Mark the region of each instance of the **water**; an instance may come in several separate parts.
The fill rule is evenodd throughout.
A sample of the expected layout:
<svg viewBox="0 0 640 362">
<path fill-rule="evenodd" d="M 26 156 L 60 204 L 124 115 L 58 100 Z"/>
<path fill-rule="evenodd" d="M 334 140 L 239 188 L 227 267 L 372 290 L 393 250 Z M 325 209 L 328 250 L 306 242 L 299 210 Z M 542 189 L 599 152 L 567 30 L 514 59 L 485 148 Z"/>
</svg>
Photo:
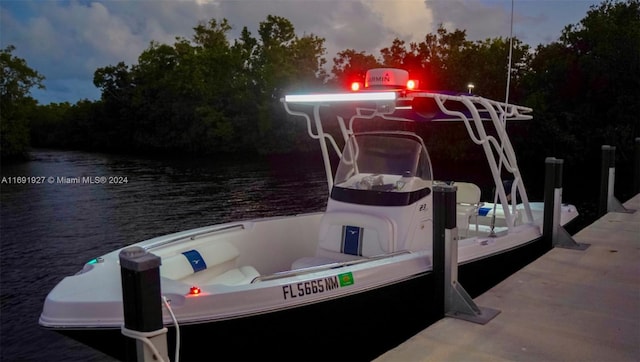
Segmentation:
<svg viewBox="0 0 640 362">
<path fill-rule="evenodd" d="M 65 276 L 77 272 L 85 262 L 95 257 L 138 241 L 182 230 L 236 220 L 319 211 L 325 207 L 327 190 L 322 166 L 300 159 L 289 159 L 258 163 L 208 160 L 186 161 L 167 161 L 68 151 L 37 150 L 32 152 L 32 161 L 20 164 L 2 165 L 1 175 L 8 183 L 0 184 L 0 361 L 111 361 L 109 357 L 69 339 L 39 327 L 38 320 L 46 294 Z M 91 178 L 106 176 L 108 183 L 61 183 L 62 179 Z M 17 175 L 43 177 L 40 184 L 15 184 Z M 109 183 L 109 181 L 123 181 L 127 183 Z"/>
<path fill-rule="evenodd" d="M 112 361 L 109 357 L 53 332 L 40 328 L 37 322 L 45 296 L 65 276 L 77 272 L 85 262 L 95 257 L 138 241 L 182 230 L 230 221 L 323 210 L 326 202 L 326 185 L 322 165 L 307 159 L 282 159 L 270 162 L 255 163 L 212 160 L 176 161 L 153 160 L 82 152 L 40 150 L 32 152 L 32 161 L 20 164 L 2 165 L 0 177 L 43 176 L 43 184 L 0 184 L 0 361 Z M 57 178 L 102 177 L 126 177 L 128 182 L 117 184 L 59 184 Z M 581 213 L 590 209 L 583 203 L 577 203 Z M 580 226 L 593 220 L 585 217 Z M 53 183 L 49 183 L 48 177 L 54 177 Z"/>
</svg>

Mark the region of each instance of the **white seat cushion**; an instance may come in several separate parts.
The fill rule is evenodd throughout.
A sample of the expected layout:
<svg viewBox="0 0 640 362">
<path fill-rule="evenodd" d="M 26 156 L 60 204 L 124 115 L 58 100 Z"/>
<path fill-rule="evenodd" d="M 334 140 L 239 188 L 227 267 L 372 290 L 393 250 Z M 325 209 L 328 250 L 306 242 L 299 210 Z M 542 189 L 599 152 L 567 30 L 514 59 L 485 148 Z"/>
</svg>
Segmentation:
<svg viewBox="0 0 640 362">
<path fill-rule="evenodd" d="M 454 186 L 457 186 L 456 200 L 457 226 L 463 236 L 468 236 L 468 232 L 471 224 L 471 219 L 474 218 L 476 229 L 478 228 L 477 221 L 478 212 L 480 204 L 481 192 L 480 188 L 476 185 L 472 183 L 462 182 L 455 182 Z"/>
<path fill-rule="evenodd" d="M 456 201 L 458 204 L 462 203 L 466 204 L 477 205 L 480 201 L 481 196 L 481 192 L 480 188 L 476 185 L 472 183 L 462 182 L 455 182 L 454 184 L 457 188 L 456 197 Z"/>
<path fill-rule="evenodd" d="M 164 277 L 171 279 L 178 280 L 188 276 L 194 273 L 193 267 L 191 265 L 188 259 L 182 254 L 179 254 L 169 257 L 162 258 L 160 270 L 160 274 Z"/>
<path fill-rule="evenodd" d="M 185 251 L 186 254 L 194 250 L 200 255 L 206 265 L 206 268 L 195 273 L 196 274 L 202 273 L 208 270 L 208 274 L 219 274 L 231 268 L 235 265 L 235 259 L 239 256 L 239 252 L 235 246 L 227 242 L 215 242 L 202 245 L 198 245 L 195 249 Z M 160 269 L 161 276 L 171 279 L 178 280 L 188 277 L 193 274 L 195 266 L 191 262 L 183 253 L 178 254 L 162 258 L 162 263 Z"/>
<path fill-rule="evenodd" d="M 250 284 L 254 279 L 260 275 L 254 267 L 250 266 L 242 266 L 242 267 L 229 270 L 224 273 L 213 278 L 208 284 L 240 285 L 245 284 Z"/>
</svg>

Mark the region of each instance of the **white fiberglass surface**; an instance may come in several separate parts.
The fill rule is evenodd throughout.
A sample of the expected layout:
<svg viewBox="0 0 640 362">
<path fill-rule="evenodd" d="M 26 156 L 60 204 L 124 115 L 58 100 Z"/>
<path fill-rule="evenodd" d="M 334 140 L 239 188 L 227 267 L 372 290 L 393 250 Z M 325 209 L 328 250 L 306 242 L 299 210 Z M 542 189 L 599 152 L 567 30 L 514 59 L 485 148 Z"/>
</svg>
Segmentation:
<svg viewBox="0 0 640 362">
<path fill-rule="evenodd" d="M 380 191 L 392 191 L 409 192 L 421 188 L 432 180 L 432 171 L 429 158 L 420 138 L 412 134 L 403 132 L 385 133 L 373 133 L 355 134 L 348 140 L 336 172 L 335 182 L 336 186 L 363 189 L 374 189 Z"/>
</svg>

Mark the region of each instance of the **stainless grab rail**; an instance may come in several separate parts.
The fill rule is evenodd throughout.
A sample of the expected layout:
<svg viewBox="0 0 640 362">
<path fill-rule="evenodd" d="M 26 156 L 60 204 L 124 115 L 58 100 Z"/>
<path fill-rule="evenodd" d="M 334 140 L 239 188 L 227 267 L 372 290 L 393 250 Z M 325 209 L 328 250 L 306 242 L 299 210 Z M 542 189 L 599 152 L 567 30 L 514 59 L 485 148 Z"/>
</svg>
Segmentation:
<svg viewBox="0 0 640 362">
<path fill-rule="evenodd" d="M 260 275 L 253 279 L 251 283 L 262 281 L 266 281 L 307 274 L 319 271 L 340 268 L 372 261 L 384 259 L 405 254 L 410 254 L 411 252 L 407 250 L 402 250 L 386 254 L 378 255 L 362 259 L 350 260 L 351 261 L 338 262 L 316 266 L 279 272 L 267 275 Z"/>
<path fill-rule="evenodd" d="M 212 234 L 231 231 L 236 229 L 243 230 L 245 229 L 244 224 L 237 224 L 235 225 L 230 225 L 216 228 L 208 230 L 204 230 L 200 232 L 188 235 L 179 236 L 165 240 L 160 241 L 143 247 L 146 251 L 173 243 L 178 241 L 185 240 L 195 240 L 198 238 Z"/>
</svg>

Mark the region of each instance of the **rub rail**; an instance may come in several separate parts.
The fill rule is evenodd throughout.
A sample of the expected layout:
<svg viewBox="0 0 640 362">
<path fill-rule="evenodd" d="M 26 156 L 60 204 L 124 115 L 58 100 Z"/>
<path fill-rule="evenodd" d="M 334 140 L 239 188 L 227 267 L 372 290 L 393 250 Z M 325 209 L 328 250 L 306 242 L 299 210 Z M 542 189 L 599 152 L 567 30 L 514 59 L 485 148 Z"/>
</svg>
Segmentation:
<svg viewBox="0 0 640 362">
<path fill-rule="evenodd" d="M 159 241 L 150 245 L 144 246 L 144 249 L 147 251 L 179 241 L 188 239 L 193 240 L 206 236 L 213 234 L 221 233 L 236 230 L 245 230 L 244 224 L 235 224 L 206 230 L 196 233 L 188 235 L 178 236 L 165 240 Z"/>
<path fill-rule="evenodd" d="M 390 253 L 367 258 L 333 263 L 310 267 L 279 272 L 267 275 L 262 275 L 258 276 L 252 280 L 252 283 L 279 279 L 289 277 L 311 273 L 326 270 L 334 269 L 363 263 L 397 256 L 405 254 L 410 254 L 411 252 L 407 250 L 403 250 Z"/>
</svg>

